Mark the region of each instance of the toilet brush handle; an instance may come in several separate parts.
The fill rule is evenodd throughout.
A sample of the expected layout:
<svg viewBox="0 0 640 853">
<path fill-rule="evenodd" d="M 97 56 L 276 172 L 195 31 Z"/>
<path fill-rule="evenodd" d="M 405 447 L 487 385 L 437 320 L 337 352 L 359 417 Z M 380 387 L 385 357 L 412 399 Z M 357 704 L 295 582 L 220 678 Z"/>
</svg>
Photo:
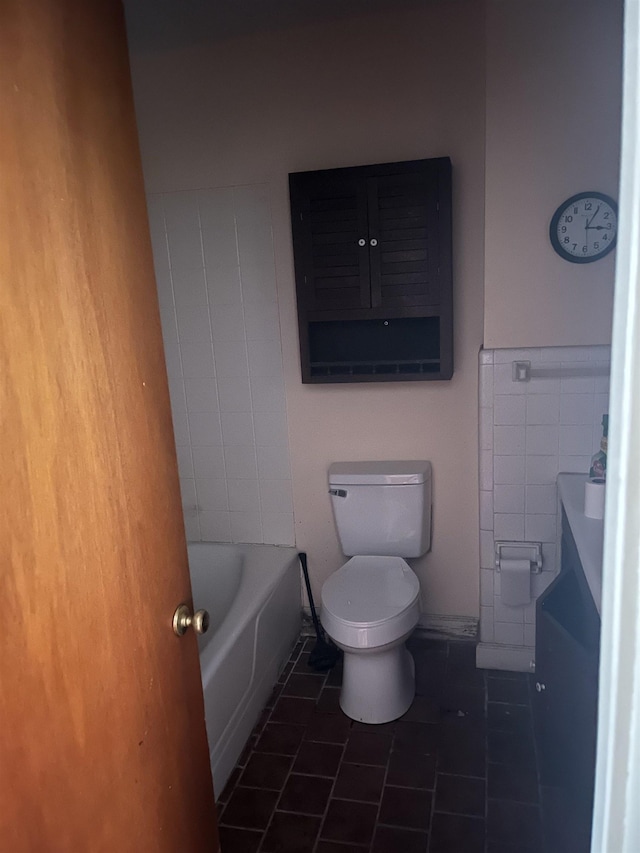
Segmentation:
<svg viewBox="0 0 640 853">
<path fill-rule="evenodd" d="M 317 615 L 311 589 L 307 563 L 307 556 L 305 552 L 299 552 L 298 555 L 304 578 L 314 626 L 318 638 L 322 638 L 324 634 Z"/>
</svg>

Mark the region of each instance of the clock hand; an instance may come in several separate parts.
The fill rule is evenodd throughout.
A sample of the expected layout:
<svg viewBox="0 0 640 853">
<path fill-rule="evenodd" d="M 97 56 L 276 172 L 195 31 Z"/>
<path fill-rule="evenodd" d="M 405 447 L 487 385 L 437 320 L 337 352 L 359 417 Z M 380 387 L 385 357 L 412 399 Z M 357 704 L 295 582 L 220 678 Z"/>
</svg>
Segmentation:
<svg viewBox="0 0 640 853">
<path fill-rule="evenodd" d="M 601 205 L 598 205 L 597 209 L 596 210 L 590 219 L 587 221 L 586 226 L 587 228 L 591 227 L 591 224 L 597 215 L 600 209 Z"/>
</svg>

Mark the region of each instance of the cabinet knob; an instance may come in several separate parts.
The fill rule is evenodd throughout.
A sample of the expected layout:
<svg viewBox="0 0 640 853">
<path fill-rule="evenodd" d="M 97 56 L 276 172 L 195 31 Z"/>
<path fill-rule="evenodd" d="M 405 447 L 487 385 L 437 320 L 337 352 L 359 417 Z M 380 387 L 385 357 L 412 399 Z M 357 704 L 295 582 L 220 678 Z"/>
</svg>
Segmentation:
<svg viewBox="0 0 640 853">
<path fill-rule="evenodd" d="M 358 246 L 363 247 L 366 245 L 366 241 L 364 238 L 360 238 L 358 241 Z"/>
<path fill-rule="evenodd" d="M 540 693 L 541 692 L 547 689 L 545 684 L 540 682 L 536 682 L 535 687 L 536 687 L 536 691 Z"/>
<path fill-rule="evenodd" d="M 378 241 L 376 238 L 372 238 L 370 241 L 370 245 L 373 247 L 377 246 L 378 245 Z"/>
</svg>

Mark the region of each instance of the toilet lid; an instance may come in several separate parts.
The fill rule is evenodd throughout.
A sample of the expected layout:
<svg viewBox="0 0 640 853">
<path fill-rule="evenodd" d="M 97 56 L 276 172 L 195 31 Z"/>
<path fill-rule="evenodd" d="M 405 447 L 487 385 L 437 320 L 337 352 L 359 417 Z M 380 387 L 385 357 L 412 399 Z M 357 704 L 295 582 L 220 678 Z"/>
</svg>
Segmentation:
<svg viewBox="0 0 640 853">
<path fill-rule="evenodd" d="M 386 556 L 355 556 L 325 582 L 322 591 L 322 606 L 336 618 L 352 624 L 371 625 L 385 621 L 397 615 L 413 604 L 419 593 L 419 580 L 403 558 Z"/>
</svg>

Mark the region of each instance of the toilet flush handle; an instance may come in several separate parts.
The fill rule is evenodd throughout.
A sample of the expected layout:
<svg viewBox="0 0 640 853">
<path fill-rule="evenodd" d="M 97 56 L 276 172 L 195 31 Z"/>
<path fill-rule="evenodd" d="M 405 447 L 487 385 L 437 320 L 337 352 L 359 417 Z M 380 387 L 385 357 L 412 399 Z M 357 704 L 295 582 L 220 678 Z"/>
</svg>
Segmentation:
<svg viewBox="0 0 640 853">
<path fill-rule="evenodd" d="M 343 489 L 335 489 L 331 488 L 333 489 L 329 489 L 329 494 L 333 496 L 345 498 L 347 497 L 347 491 Z"/>
</svg>

